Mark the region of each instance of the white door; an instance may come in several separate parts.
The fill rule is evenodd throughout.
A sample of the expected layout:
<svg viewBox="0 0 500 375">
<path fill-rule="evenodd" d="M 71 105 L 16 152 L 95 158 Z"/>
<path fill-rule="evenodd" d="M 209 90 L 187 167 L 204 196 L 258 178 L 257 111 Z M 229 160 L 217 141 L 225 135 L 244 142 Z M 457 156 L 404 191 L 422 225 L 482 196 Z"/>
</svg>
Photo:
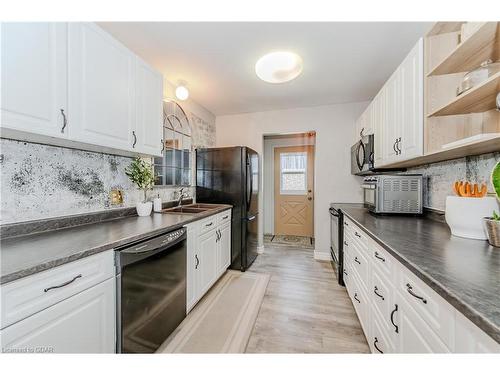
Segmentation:
<svg viewBox="0 0 500 375">
<path fill-rule="evenodd" d="M 401 72 L 401 105 L 402 117 L 400 135 L 401 140 L 398 147 L 402 150 L 399 159 L 410 159 L 415 157 L 422 156 L 423 152 L 423 40 L 421 38 L 400 66 Z"/>
<path fill-rule="evenodd" d="M 69 117 L 67 102 L 67 24 L 63 23 L 1 23 L 1 127 L 13 129 L 44 135 L 64 138 L 67 134 L 67 127 L 64 129 L 64 116 Z"/>
<path fill-rule="evenodd" d="M 384 143 L 386 135 L 386 124 L 385 120 L 386 100 L 386 90 L 382 89 L 374 100 L 373 103 L 374 109 L 373 113 L 374 147 L 374 159 L 375 167 L 381 167 L 384 163 Z"/>
<path fill-rule="evenodd" d="M 111 278 L 97 285 L 27 318 L 0 331 L 0 340 L 4 349 L 11 350 L 25 350 L 37 352 L 70 353 L 115 353 L 115 279 Z"/>
<path fill-rule="evenodd" d="M 406 302 L 404 298 L 397 293 L 397 297 L 396 297 L 399 310 L 394 319 L 400 330 L 398 347 L 400 353 L 445 353 L 449 351 L 445 344 L 443 343 L 430 327 L 426 324 L 424 320 L 420 318 L 415 310 Z"/>
<path fill-rule="evenodd" d="M 132 134 L 135 123 L 135 56 L 126 48 L 107 33 L 93 23 L 70 23 L 69 28 L 69 77 L 70 135 L 74 140 L 117 149 L 133 151 L 137 143 L 137 134 Z"/>
<path fill-rule="evenodd" d="M 200 295 L 200 258 L 198 248 L 199 248 L 198 239 L 198 223 L 194 222 L 187 226 L 187 280 L 186 284 L 187 306 L 187 311 L 188 313 L 199 299 Z"/>
<path fill-rule="evenodd" d="M 201 280 L 201 296 L 212 286 L 216 279 L 217 275 L 217 236 L 215 230 L 212 230 L 199 237 L 199 257 L 200 259 L 199 264 Z"/>
<path fill-rule="evenodd" d="M 220 274 L 226 271 L 230 264 L 231 256 L 231 227 L 230 223 L 225 225 L 220 229 L 219 252 L 219 263 L 218 268 Z"/>
<path fill-rule="evenodd" d="M 137 138 L 137 143 L 136 147 L 139 152 L 150 155 L 161 156 L 162 152 L 163 116 L 162 108 L 163 96 L 163 80 L 162 75 L 153 69 L 139 58 L 136 58 L 136 120 L 135 127 Z"/>
<path fill-rule="evenodd" d="M 400 119 L 400 112 L 401 114 L 400 105 L 401 101 L 400 94 L 400 70 L 398 69 L 390 78 L 385 86 L 386 88 L 386 132 L 384 142 L 384 147 L 385 151 L 383 157 L 385 164 L 396 161 L 399 154 L 397 150 L 397 146 L 399 130 L 401 126 Z"/>
</svg>

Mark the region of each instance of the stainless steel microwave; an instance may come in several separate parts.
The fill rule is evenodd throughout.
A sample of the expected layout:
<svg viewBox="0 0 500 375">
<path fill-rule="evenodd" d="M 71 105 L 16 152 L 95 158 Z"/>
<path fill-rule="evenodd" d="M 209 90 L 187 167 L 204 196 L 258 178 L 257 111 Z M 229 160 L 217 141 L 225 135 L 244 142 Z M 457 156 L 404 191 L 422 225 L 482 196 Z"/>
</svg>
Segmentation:
<svg viewBox="0 0 500 375">
<path fill-rule="evenodd" d="M 369 173 L 374 169 L 374 135 L 368 135 L 366 136 L 361 136 L 360 140 L 355 144 L 351 148 L 351 174 L 357 175 L 361 175 Z"/>
<path fill-rule="evenodd" d="M 396 174 L 382 174 L 365 177 L 362 186 L 365 207 L 370 211 L 377 214 L 422 214 L 423 186 L 423 179 L 422 175 L 416 174 L 406 174 L 402 175 Z"/>
</svg>

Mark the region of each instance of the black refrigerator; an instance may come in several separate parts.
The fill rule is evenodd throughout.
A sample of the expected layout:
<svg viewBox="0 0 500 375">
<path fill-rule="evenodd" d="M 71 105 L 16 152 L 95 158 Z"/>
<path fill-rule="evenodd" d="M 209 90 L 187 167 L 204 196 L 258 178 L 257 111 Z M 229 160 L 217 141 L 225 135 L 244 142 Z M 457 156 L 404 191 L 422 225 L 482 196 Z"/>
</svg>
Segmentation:
<svg viewBox="0 0 500 375">
<path fill-rule="evenodd" d="M 196 149 L 196 202 L 201 203 L 210 203 L 229 204 L 233 205 L 232 214 L 232 226 L 231 230 L 232 244 L 231 250 L 232 258 L 230 268 L 243 271 L 247 270 L 257 256 L 258 238 L 258 222 L 259 218 L 258 211 L 259 177 L 259 156 L 255 151 L 247 147 L 237 146 L 239 147 L 211 148 Z"/>
</svg>

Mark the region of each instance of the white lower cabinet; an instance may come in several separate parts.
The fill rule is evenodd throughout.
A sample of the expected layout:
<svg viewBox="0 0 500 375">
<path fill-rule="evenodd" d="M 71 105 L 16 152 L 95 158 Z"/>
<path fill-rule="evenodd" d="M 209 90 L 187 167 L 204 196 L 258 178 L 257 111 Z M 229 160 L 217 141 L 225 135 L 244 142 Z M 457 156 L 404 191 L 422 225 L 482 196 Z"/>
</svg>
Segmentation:
<svg viewBox="0 0 500 375">
<path fill-rule="evenodd" d="M 188 236 L 187 267 L 187 312 L 189 312 L 227 269 L 230 265 L 231 253 L 231 211 L 228 210 L 221 213 L 187 225 Z"/>
<path fill-rule="evenodd" d="M 500 345 L 482 331 L 410 271 L 372 240 L 352 220 L 346 219 L 344 225 L 345 248 L 344 261 L 344 276 L 346 287 L 360 321 L 372 353 L 446 353 L 450 352 L 469 353 L 483 353 L 500 352 Z"/>
<path fill-rule="evenodd" d="M 116 317 L 115 278 L 109 275 L 114 275 L 114 265 L 107 262 L 114 252 L 110 251 L 57 267 L 23 279 L 6 284 L 6 288 L 24 292 L 17 295 L 12 294 L 11 303 L 3 313 L 7 316 L 23 316 L 20 307 L 28 305 L 38 307 L 37 311 L 30 309 L 30 315 L 0 330 L 0 344 L 2 352 L 55 353 L 115 353 Z M 39 296 L 31 292 L 38 285 L 43 294 L 55 296 L 47 303 Z M 90 264 L 99 269 L 103 266 L 109 266 L 109 272 L 104 273 L 85 267 Z M 65 282 L 59 282 L 48 287 L 43 281 L 57 281 L 65 274 Z M 39 281 L 33 284 L 31 289 L 24 281 Z M 109 277 L 102 281 L 98 275 L 105 275 Z M 79 273 L 77 279 L 73 276 L 75 271 Z M 32 300 L 24 298 L 28 294 Z M 92 285 L 84 284 L 94 281 Z"/>
</svg>

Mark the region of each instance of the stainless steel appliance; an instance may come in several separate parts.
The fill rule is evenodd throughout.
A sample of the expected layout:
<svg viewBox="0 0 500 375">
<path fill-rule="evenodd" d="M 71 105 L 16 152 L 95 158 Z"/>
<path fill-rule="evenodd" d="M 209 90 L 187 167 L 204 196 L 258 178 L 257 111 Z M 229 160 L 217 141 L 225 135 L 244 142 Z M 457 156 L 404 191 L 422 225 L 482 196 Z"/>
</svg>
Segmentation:
<svg viewBox="0 0 500 375">
<path fill-rule="evenodd" d="M 359 141 L 351 147 L 351 174 L 358 175 L 363 175 L 371 172 L 374 168 L 374 135 L 369 135 L 365 136 L 361 135 L 361 137 Z"/>
<path fill-rule="evenodd" d="M 184 319 L 186 315 L 186 228 L 182 228 L 145 240 L 144 240 L 115 249 L 115 260 L 117 271 L 117 353 L 154 353 L 158 348 Z"/>
<path fill-rule="evenodd" d="M 330 247 L 332 259 L 338 282 L 340 285 L 344 286 L 343 273 L 343 245 L 344 241 L 343 239 L 344 235 L 343 230 L 343 215 L 342 211 L 334 208 L 332 203 L 329 209 L 330 216 L 331 222 L 331 236 Z"/>
<path fill-rule="evenodd" d="M 232 243 L 231 252 L 232 256 L 230 268 L 245 271 L 257 257 L 258 237 L 258 223 L 259 217 L 258 213 L 259 175 L 259 158 L 257 152 L 247 147 L 240 146 L 236 147 L 214 148 L 196 149 L 196 201 L 200 203 L 232 204 Z"/>
<path fill-rule="evenodd" d="M 365 206 L 372 212 L 378 214 L 422 214 L 423 184 L 423 179 L 422 175 L 416 174 L 383 174 L 365 177 L 362 186 Z"/>
</svg>

